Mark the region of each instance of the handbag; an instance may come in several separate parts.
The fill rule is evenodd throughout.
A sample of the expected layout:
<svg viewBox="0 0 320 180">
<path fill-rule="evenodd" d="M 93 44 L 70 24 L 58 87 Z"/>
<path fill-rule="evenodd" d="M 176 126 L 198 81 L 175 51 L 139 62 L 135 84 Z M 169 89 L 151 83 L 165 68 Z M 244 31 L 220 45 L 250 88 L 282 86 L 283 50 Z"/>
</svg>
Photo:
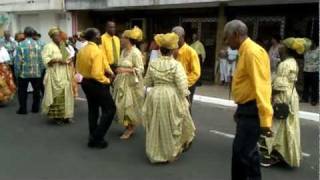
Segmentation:
<svg viewBox="0 0 320 180">
<path fill-rule="evenodd" d="M 288 119 L 286 118 L 288 117 L 290 112 L 289 107 L 289 105 L 291 102 L 292 97 L 294 88 L 295 88 L 295 84 L 292 89 L 292 92 L 290 97 L 290 101 L 287 103 L 274 103 L 273 105 L 274 115 L 273 113 L 274 118 L 282 120 Z"/>
</svg>

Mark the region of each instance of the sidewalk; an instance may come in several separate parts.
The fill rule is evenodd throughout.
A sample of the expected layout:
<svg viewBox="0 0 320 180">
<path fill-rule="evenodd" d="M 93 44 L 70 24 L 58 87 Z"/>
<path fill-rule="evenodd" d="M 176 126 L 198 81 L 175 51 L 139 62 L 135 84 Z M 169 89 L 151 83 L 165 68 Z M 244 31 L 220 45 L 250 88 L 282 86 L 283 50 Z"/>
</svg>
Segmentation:
<svg viewBox="0 0 320 180">
<path fill-rule="evenodd" d="M 195 94 L 203 96 L 213 97 L 223 99 L 230 100 L 229 95 L 229 86 L 225 86 L 209 84 L 204 84 L 201 86 L 197 87 L 196 92 Z M 315 113 L 319 113 L 319 105 L 317 106 L 312 106 L 308 103 L 300 103 L 300 110 L 303 111 Z"/>
</svg>

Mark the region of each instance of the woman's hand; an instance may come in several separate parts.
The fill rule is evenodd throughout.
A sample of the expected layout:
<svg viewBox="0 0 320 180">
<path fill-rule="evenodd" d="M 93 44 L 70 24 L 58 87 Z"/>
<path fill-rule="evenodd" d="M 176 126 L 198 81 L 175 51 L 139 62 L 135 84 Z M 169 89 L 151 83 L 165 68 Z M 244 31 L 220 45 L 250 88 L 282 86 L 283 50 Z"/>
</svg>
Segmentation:
<svg viewBox="0 0 320 180">
<path fill-rule="evenodd" d="M 58 62 L 56 59 L 52 59 L 52 60 L 48 62 L 48 66 L 51 67 L 55 64 L 59 63 Z"/>
<path fill-rule="evenodd" d="M 132 68 L 119 67 L 118 68 L 117 67 L 115 71 L 118 75 L 118 73 L 133 73 L 134 71 L 134 69 Z"/>
</svg>

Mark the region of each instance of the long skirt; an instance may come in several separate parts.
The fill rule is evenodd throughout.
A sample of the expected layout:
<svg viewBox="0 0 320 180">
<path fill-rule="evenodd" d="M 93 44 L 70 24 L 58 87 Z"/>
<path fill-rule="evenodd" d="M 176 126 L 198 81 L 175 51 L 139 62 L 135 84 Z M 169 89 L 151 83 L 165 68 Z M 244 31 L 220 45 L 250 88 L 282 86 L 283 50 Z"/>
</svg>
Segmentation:
<svg viewBox="0 0 320 180">
<path fill-rule="evenodd" d="M 62 94 L 55 98 L 53 104 L 50 106 L 48 114 L 47 114 L 50 119 L 60 119 L 64 118 L 65 114 L 65 97 L 63 92 Z"/>
<path fill-rule="evenodd" d="M 300 122 L 298 113 L 299 109 L 299 100 L 297 92 L 295 90 L 292 95 L 292 89 L 281 93 L 275 96 L 275 102 L 285 102 L 291 95 L 291 102 L 289 105 L 290 112 L 288 118 L 283 120 L 277 119 L 273 119 L 273 125 L 272 130 L 274 134 L 272 138 L 261 138 L 260 143 L 262 155 L 268 158 L 274 158 L 282 160 L 292 167 L 300 167 L 300 162 L 302 158 L 302 153 L 300 141 Z"/>
<path fill-rule="evenodd" d="M 134 78 L 136 78 L 132 75 L 126 74 L 118 74 L 114 82 L 113 94 L 113 98 L 115 102 L 117 109 L 117 116 L 120 124 L 124 126 L 133 125 L 137 125 L 141 122 L 142 116 L 141 107 L 143 106 L 144 96 L 144 89 L 143 84 L 141 79 L 139 82 L 135 82 Z"/>
<path fill-rule="evenodd" d="M 189 103 L 185 97 L 179 97 L 176 92 L 177 90 L 171 87 L 154 87 L 148 94 L 145 102 L 143 108 L 143 116 L 144 120 L 143 123 L 145 127 L 146 135 L 146 153 L 151 163 L 169 162 L 175 160 L 178 155 L 191 143 L 195 135 L 195 127 L 189 111 Z"/>
<path fill-rule="evenodd" d="M 16 91 L 16 87 L 14 82 L 13 75 L 8 65 L 3 63 L 0 63 L 0 102 L 2 103 L 6 103 L 10 101 L 13 97 Z"/>
</svg>

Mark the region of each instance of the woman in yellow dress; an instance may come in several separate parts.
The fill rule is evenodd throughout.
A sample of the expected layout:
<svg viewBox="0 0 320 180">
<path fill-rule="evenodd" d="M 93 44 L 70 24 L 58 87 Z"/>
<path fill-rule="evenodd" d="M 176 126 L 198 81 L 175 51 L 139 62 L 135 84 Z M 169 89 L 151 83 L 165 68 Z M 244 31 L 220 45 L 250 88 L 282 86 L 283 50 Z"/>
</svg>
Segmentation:
<svg viewBox="0 0 320 180">
<path fill-rule="evenodd" d="M 155 36 L 155 42 L 159 45 L 162 56 L 155 61 L 150 62 L 145 78 L 145 85 L 152 88 L 148 93 L 143 108 L 144 125 L 146 132 L 146 153 L 151 163 L 163 163 L 175 161 L 181 153 L 189 148 L 192 141 L 195 135 L 195 128 L 189 109 L 189 104 L 187 98 L 190 92 L 188 90 L 188 82 L 186 74 L 182 65 L 172 57 L 173 51 L 178 48 L 178 41 L 179 37 L 174 33 L 170 33 L 166 34 L 160 34 Z"/>
<path fill-rule="evenodd" d="M 141 41 L 143 35 L 141 29 L 135 26 L 133 29 L 124 31 L 121 40 L 121 45 L 123 49 L 120 57 L 116 65 L 117 67 L 115 71 L 116 72 L 116 76 L 114 81 L 113 96 L 117 109 L 117 115 L 119 122 L 127 129 L 120 138 L 123 139 L 129 139 L 134 132 L 135 127 L 141 120 L 141 108 L 143 104 L 144 98 L 144 89 L 142 76 L 144 72 L 144 66 L 141 52 L 136 46 L 137 42 Z"/>
<path fill-rule="evenodd" d="M 274 116 L 272 130 L 274 133 L 273 137 L 267 138 L 268 137 L 263 137 L 260 142 L 262 156 L 261 166 L 269 167 L 283 161 L 292 167 L 299 167 L 302 157 L 302 153 L 300 139 L 300 131 L 299 108 L 299 97 L 296 90 L 295 84 L 298 79 L 298 65 L 295 58 L 296 54 L 303 54 L 305 50 L 309 48 L 311 43 L 308 39 L 302 38 L 287 38 L 280 43 L 279 52 L 281 60 L 279 64 L 272 84 L 273 92 L 273 103 L 284 103 L 288 105 L 289 109 L 288 117 L 284 119 L 278 119 Z"/>
<path fill-rule="evenodd" d="M 43 99 L 42 104 L 42 110 L 50 119 L 54 120 L 57 124 L 62 125 L 62 124 L 72 122 L 71 119 L 73 117 L 74 109 L 74 99 L 72 89 L 72 78 L 70 73 L 69 64 L 73 62 L 66 58 L 69 56 L 67 50 L 61 46 L 61 30 L 58 28 L 52 28 L 48 33 L 53 42 L 46 44 L 42 52 L 43 61 L 46 67 L 46 73 L 44 78 L 44 82 L 45 90 Z"/>
</svg>

